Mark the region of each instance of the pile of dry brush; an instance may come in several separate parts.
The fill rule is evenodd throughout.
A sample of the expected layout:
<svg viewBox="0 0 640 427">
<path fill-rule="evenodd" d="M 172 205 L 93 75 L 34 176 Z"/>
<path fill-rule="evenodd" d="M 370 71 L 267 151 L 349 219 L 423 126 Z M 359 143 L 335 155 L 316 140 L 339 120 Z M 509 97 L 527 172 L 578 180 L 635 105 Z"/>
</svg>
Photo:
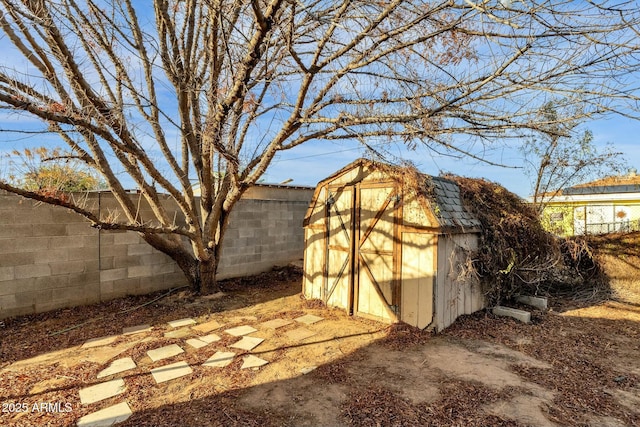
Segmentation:
<svg viewBox="0 0 640 427">
<path fill-rule="evenodd" d="M 478 251 L 472 255 L 474 270 L 481 279 L 490 305 L 498 304 L 519 294 L 544 295 L 574 291 L 588 284 L 599 286 L 603 284 L 600 270 L 591 255 L 591 251 L 585 241 L 577 239 L 559 239 L 543 229 L 533 208 L 521 198 L 497 184 L 484 180 L 449 175 L 445 177 L 458 184 L 464 205 L 478 218 L 482 225 L 481 237 Z"/>
</svg>

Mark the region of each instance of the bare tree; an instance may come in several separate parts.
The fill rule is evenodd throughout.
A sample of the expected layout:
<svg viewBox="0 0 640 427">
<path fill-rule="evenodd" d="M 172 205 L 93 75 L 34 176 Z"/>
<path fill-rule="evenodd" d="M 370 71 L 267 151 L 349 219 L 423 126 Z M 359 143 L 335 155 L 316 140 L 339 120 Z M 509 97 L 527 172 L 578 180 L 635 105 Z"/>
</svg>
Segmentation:
<svg viewBox="0 0 640 427">
<path fill-rule="evenodd" d="M 593 133 L 589 130 L 578 131 L 580 123 L 572 117 L 576 117 L 559 101 L 548 101 L 539 112 L 539 125 L 536 134 L 530 136 L 524 143 L 521 148 L 525 158 L 525 172 L 532 180 L 532 192 L 533 206 L 540 215 L 545 207 L 565 188 L 596 177 L 601 177 L 619 172 L 627 165 L 620 152 L 616 152 L 610 144 L 602 148 L 597 147 L 593 142 Z"/>
<path fill-rule="evenodd" d="M 50 198 L 1 182 L 0 189 L 68 208 L 88 217 L 96 228 L 137 230 L 150 245 L 174 258 L 196 290 L 205 292 L 215 289 L 215 275 L 230 211 L 248 187 L 257 182 L 277 153 L 314 140 L 359 139 L 363 142 L 388 139 L 458 150 L 456 134 L 488 141 L 516 135 L 517 128 L 537 129 L 536 112 L 547 94 L 555 93 L 585 103 L 584 114 L 598 114 L 617 110 L 629 113 L 624 102 L 636 102 L 635 89 L 625 79 L 638 68 L 636 40 L 640 18 L 635 2 L 613 2 L 448 0 L 423 1 L 187 0 L 155 0 L 151 3 L 128 0 L 0 0 L 0 23 L 5 53 L 24 62 L 3 63 L 0 69 L 0 107 L 41 119 L 49 131 L 56 131 L 75 157 L 100 172 L 125 214 L 126 221 L 112 222 L 65 200 Z M 153 210 L 154 220 L 138 218 L 134 204 L 126 197 L 123 173 L 137 186 Z M 160 193 L 169 194 L 187 219 L 187 226 L 177 226 L 160 202 Z M 200 183 L 201 199 L 194 197 L 191 180 Z"/>
</svg>

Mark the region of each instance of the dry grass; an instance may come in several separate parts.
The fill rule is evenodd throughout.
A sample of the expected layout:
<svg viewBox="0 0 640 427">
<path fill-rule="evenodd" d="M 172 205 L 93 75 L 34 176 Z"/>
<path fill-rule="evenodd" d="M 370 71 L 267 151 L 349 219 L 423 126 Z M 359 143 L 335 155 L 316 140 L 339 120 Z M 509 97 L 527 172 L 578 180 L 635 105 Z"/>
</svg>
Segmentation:
<svg viewBox="0 0 640 427">
<path fill-rule="evenodd" d="M 589 236 L 587 242 L 594 253 L 594 257 L 602 269 L 607 278 L 614 297 L 621 300 L 635 304 L 640 304 L 640 232 L 624 234 L 613 234 L 598 236 Z"/>
<path fill-rule="evenodd" d="M 344 362 L 337 362 L 319 366 L 318 368 L 313 371 L 313 377 L 326 384 L 342 384 L 347 385 L 351 379 L 347 369 Z"/>
<path fill-rule="evenodd" d="M 549 419 L 561 425 L 570 426 L 586 425 L 588 416 L 609 416 L 624 420 L 626 425 L 640 425 L 640 413 L 630 411 L 619 405 L 612 395 L 617 391 L 636 391 L 640 386 L 640 377 L 625 369 L 625 360 L 631 361 L 629 352 L 640 337 L 640 328 L 637 323 L 622 317 L 618 320 L 592 318 L 583 313 L 583 317 L 556 314 L 552 312 L 545 314 L 538 313 L 539 321 L 531 325 L 523 324 L 512 319 L 497 318 L 493 315 L 482 313 L 462 317 L 443 334 L 449 336 L 498 343 L 550 364 L 552 368 L 548 369 L 516 364 L 512 366 L 513 371 L 526 380 L 540 385 L 555 392 L 555 397 L 546 410 Z M 517 337 L 526 337 L 527 343 L 518 342 Z M 567 308 L 573 302 L 569 300 L 562 305 Z"/>
<path fill-rule="evenodd" d="M 383 346 L 392 350 L 401 350 L 427 344 L 432 334 L 409 325 L 405 323 L 397 323 L 391 325 L 387 328 L 386 335 L 379 343 Z"/>
<path fill-rule="evenodd" d="M 482 411 L 483 406 L 509 397 L 507 393 L 501 393 L 474 382 L 453 380 L 442 384 L 441 389 L 442 398 L 431 404 L 416 404 L 386 388 L 377 386 L 353 391 L 343 405 L 341 411 L 343 417 L 348 425 L 365 426 L 464 426 L 468 427 L 477 426 L 516 427 L 522 425 L 513 420 L 487 414 Z"/>
</svg>

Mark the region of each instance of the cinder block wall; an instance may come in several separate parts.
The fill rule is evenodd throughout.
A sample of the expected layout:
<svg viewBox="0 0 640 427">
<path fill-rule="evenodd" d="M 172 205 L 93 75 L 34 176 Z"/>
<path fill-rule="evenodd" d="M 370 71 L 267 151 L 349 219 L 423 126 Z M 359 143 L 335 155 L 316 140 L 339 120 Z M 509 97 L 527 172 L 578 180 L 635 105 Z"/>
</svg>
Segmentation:
<svg viewBox="0 0 640 427">
<path fill-rule="evenodd" d="M 4 193 L 0 193 L 0 317 L 46 311 L 66 306 L 69 300 L 76 304 L 82 304 L 96 301 L 99 290 L 98 231 L 88 227 L 82 218 L 69 215 L 64 209 L 56 209 Z"/>
<path fill-rule="evenodd" d="M 55 309 L 103 301 L 131 294 L 142 294 L 186 284 L 181 271 L 169 257 L 155 250 L 133 232 L 99 231 L 90 227 L 83 218 L 62 208 L 42 204 L 0 191 L 0 319 L 18 315 L 43 312 Z M 223 257 L 219 270 L 219 279 L 255 274 L 301 258 L 304 249 L 302 222 L 313 191 L 307 188 L 260 186 L 250 190 L 232 211 L 228 231 L 223 244 Z M 109 194 L 94 194 L 86 203 L 90 208 L 104 212 L 114 211 L 116 204 Z M 148 208 L 141 202 L 141 215 Z"/>
<path fill-rule="evenodd" d="M 170 257 L 154 249 L 143 240 L 137 233 L 128 231 L 100 231 L 99 238 L 100 297 L 102 301 L 133 294 L 143 294 L 178 286 L 186 285 L 186 281 L 181 271 Z M 111 194 L 107 193 L 101 193 L 98 210 L 104 215 L 119 211 L 119 206 Z M 149 206 L 140 194 L 132 194 L 131 197 L 138 208 L 139 218 L 145 223 L 153 217 Z M 167 196 L 163 202 L 170 216 L 175 216 L 177 223 L 183 222 L 176 207 Z"/>
<path fill-rule="evenodd" d="M 219 278 L 237 277 L 267 271 L 275 265 L 284 264 L 302 258 L 304 250 L 304 241 L 302 223 L 311 195 L 307 201 L 268 200 L 250 199 L 240 200 L 232 212 L 230 218 L 229 227 L 225 235 L 221 262 L 218 273 Z"/>
</svg>

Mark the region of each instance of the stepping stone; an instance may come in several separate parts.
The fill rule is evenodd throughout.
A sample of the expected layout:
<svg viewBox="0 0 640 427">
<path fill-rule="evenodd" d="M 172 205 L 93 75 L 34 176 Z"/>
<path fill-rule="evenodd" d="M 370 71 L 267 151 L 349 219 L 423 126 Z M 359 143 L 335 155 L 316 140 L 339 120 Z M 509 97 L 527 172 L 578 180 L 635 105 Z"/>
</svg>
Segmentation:
<svg viewBox="0 0 640 427">
<path fill-rule="evenodd" d="M 257 331 L 257 329 L 247 325 L 243 325 L 245 326 L 240 326 L 233 328 L 225 330 L 225 332 L 233 336 L 240 336 L 247 335 L 249 334 Z"/>
<path fill-rule="evenodd" d="M 124 392 L 126 388 L 123 378 L 118 378 L 78 390 L 79 391 L 81 404 L 89 404 L 115 396 Z"/>
<path fill-rule="evenodd" d="M 116 336 L 107 336 L 105 337 L 101 337 L 88 340 L 82 345 L 82 348 L 90 348 L 109 345 L 110 344 L 114 342 L 118 337 Z"/>
<path fill-rule="evenodd" d="M 152 350 L 147 351 L 148 356 L 150 357 L 152 361 L 156 361 L 171 357 L 184 352 L 182 348 L 176 344 L 171 345 Z"/>
<path fill-rule="evenodd" d="M 144 332 L 148 332 L 152 330 L 152 329 L 151 325 L 147 324 L 143 324 L 125 328 L 123 328 L 123 335 L 130 335 Z"/>
<path fill-rule="evenodd" d="M 264 339 L 255 337 L 243 336 L 241 340 L 234 344 L 230 346 L 230 347 L 248 351 L 252 350 L 265 340 Z"/>
<path fill-rule="evenodd" d="M 318 322 L 324 319 L 321 317 L 310 314 L 309 314 L 301 316 L 295 319 L 294 320 L 300 323 L 307 324 L 305 325 L 310 325 Z"/>
<path fill-rule="evenodd" d="M 203 341 L 199 339 L 191 338 L 193 339 L 190 339 L 186 340 L 186 343 L 192 347 L 198 349 L 208 345 L 209 343 Z"/>
<path fill-rule="evenodd" d="M 243 359 L 243 364 L 240 369 L 256 368 L 268 364 L 269 362 L 265 360 L 252 355 L 249 355 Z"/>
<path fill-rule="evenodd" d="M 286 334 L 288 338 L 294 341 L 301 341 L 312 336 L 316 334 L 316 333 L 303 327 L 286 332 Z"/>
<path fill-rule="evenodd" d="M 261 323 L 261 326 L 266 327 L 264 328 L 276 329 L 293 323 L 293 321 L 288 319 L 274 319 L 269 321 Z"/>
<path fill-rule="evenodd" d="M 77 427 L 98 427 L 111 426 L 117 423 L 123 422 L 131 416 L 132 412 L 127 402 L 120 403 L 89 414 L 79 419 L 77 423 Z"/>
<path fill-rule="evenodd" d="M 128 357 L 113 361 L 107 368 L 98 373 L 97 378 L 101 378 L 116 374 L 127 370 L 136 368 L 136 365 L 132 358 Z"/>
<path fill-rule="evenodd" d="M 175 363 L 152 369 L 151 368 L 151 373 L 157 384 L 184 376 L 192 373 L 192 369 L 187 362 L 182 361 Z"/>
<path fill-rule="evenodd" d="M 182 318 L 184 319 L 180 319 L 168 322 L 168 325 L 173 328 L 175 328 L 192 325 L 197 323 L 194 319 L 190 318 Z"/>
<path fill-rule="evenodd" d="M 215 320 L 214 320 L 194 326 L 190 328 L 196 331 L 203 333 L 207 333 L 213 330 L 220 328 L 222 325 L 218 322 Z"/>
<path fill-rule="evenodd" d="M 218 335 L 214 334 L 209 334 L 209 335 L 198 337 L 199 340 L 203 341 L 208 344 L 214 342 L 218 341 L 221 339 Z"/>
<path fill-rule="evenodd" d="M 193 334 L 191 330 L 188 328 L 181 328 L 164 333 L 164 337 L 167 338 L 184 338 Z"/>
<path fill-rule="evenodd" d="M 233 352 L 224 352 L 218 351 L 203 363 L 203 366 L 212 367 L 220 367 L 220 368 L 228 366 L 233 360 L 236 354 Z"/>
</svg>

